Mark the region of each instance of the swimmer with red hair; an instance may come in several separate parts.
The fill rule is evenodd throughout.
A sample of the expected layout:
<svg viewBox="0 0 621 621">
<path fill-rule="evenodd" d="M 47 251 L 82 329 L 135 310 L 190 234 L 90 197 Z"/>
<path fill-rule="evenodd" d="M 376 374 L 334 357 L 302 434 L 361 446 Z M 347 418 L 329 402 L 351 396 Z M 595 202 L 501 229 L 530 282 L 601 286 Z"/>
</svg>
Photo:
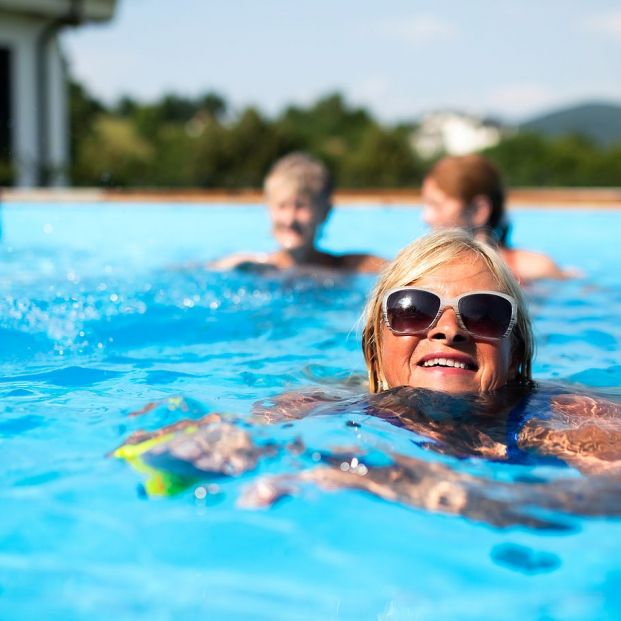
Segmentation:
<svg viewBox="0 0 621 621">
<path fill-rule="evenodd" d="M 574 271 L 562 269 L 549 257 L 543 253 L 509 247 L 508 239 L 510 227 L 505 210 L 505 189 L 499 170 L 486 158 L 478 154 L 461 156 L 448 156 L 440 160 L 427 174 L 422 185 L 423 219 L 430 228 L 435 229 L 458 227 L 468 229 L 477 239 L 497 244 L 497 249 L 515 277 L 522 283 L 545 278 L 562 279 L 577 275 Z"/>
</svg>

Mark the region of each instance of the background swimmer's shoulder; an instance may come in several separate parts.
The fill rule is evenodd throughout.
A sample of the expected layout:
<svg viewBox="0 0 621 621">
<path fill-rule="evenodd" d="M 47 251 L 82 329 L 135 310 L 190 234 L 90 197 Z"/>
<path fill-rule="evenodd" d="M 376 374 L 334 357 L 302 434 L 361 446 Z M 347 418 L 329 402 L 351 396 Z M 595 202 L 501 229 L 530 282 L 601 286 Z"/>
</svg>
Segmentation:
<svg viewBox="0 0 621 621">
<path fill-rule="evenodd" d="M 542 279 L 556 279 L 561 280 L 583 275 L 575 270 L 561 268 L 548 256 L 543 253 L 527 250 L 510 248 L 502 250 L 502 256 L 514 274 L 520 281 L 525 282 Z"/>
<path fill-rule="evenodd" d="M 238 253 L 209 262 L 206 266 L 209 269 L 221 270 L 250 269 L 252 265 L 259 268 L 268 268 L 272 266 L 270 262 L 270 255 L 266 253 Z"/>
<path fill-rule="evenodd" d="M 376 273 L 381 271 L 388 264 L 387 260 L 381 257 L 373 255 L 360 253 L 362 254 L 352 254 L 342 255 L 340 258 L 340 268 L 361 273 Z"/>
</svg>

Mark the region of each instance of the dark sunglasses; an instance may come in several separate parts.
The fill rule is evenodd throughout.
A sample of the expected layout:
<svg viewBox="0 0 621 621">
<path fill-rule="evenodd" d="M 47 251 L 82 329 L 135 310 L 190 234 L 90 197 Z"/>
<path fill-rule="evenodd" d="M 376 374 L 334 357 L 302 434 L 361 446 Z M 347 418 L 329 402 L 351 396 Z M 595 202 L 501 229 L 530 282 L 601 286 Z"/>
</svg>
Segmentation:
<svg viewBox="0 0 621 621">
<path fill-rule="evenodd" d="M 395 335 L 413 335 L 423 333 L 435 325 L 445 308 L 450 307 L 455 311 L 459 325 L 471 335 L 482 339 L 499 340 L 509 335 L 516 321 L 516 302 L 510 295 L 492 291 L 478 291 L 466 293 L 451 299 L 444 299 L 432 291 L 409 286 L 389 290 L 384 296 L 382 306 L 385 323 Z"/>
</svg>

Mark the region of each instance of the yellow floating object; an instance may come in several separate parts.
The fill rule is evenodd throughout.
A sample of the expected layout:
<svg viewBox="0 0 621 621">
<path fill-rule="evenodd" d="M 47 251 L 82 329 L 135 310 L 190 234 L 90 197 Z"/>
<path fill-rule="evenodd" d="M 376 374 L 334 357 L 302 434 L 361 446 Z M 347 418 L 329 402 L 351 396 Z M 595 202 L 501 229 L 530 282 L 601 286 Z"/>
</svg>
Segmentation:
<svg viewBox="0 0 621 621">
<path fill-rule="evenodd" d="M 169 441 L 180 433 L 189 434 L 196 432 L 200 426 L 200 421 L 185 421 L 183 426 L 172 426 L 171 431 L 167 432 L 163 430 L 155 433 L 158 435 L 150 435 L 144 440 L 135 443 L 131 438 L 126 442 L 110 453 L 112 457 L 123 460 L 138 472 L 147 475 L 147 479 L 144 484 L 144 490 L 148 496 L 170 496 L 182 492 L 198 482 L 200 478 L 179 475 L 158 469 L 146 463 L 142 456 L 156 446 Z"/>
</svg>

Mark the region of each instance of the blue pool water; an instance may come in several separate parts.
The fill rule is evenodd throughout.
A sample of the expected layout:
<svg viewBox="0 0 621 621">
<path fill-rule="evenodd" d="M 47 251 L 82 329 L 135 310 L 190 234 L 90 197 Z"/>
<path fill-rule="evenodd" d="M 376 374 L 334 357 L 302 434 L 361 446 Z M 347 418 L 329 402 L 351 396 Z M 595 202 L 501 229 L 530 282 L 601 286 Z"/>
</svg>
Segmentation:
<svg viewBox="0 0 621 621">
<path fill-rule="evenodd" d="M 260 207 L 132 206 L 8 204 L 2 207 L 3 237 L 0 256 L 0 620 L 9 619 L 193 619 L 255 620 L 548 619 L 553 620 L 614 619 L 621 618 L 621 524 L 617 517 L 566 517 L 567 529 L 546 531 L 520 526 L 498 528 L 482 522 L 389 503 L 356 491 L 325 492 L 311 486 L 267 510 L 242 510 L 235 503 L 256 472 L 220 481 L 215 492 L 202 499 L 191 489 L 172 497 L 147 499 L 139 490 L 144 478 L 123 462 L 106 456 L 138 428 L 155 429 L 178 416 L 158 409 L 138 418 L 129 414 L 151 401 L 181 394 L 207 410 L 249 416 L 254 403 L 291 389 L 324 387 L 364 372 L 358 321 L 372 277 L 275 277 L 179 269 L 188 262 L 208 260 L 239 249 L 271 249 L 267 216 Z M 621 283 L 618 273 L 621 212 L 541 210 L 514 210 L 514 244 L 548 252 L 561 264 L 581 268 L 586 277 L 570 282 L 540 283 L 528 289 L 537 337 L 536 377 L 595 389 L 614 399 L 621 398 Z M 368 206 L 337 209 L 322 236 L 323 247 L 338 251 L 366 250 L 389 256 L 423 231 L 418 208 Z M 284 441 L 299 436 L 311 449 L 360 443 L 378 450 L 413 451 L 408 432 L 376 419 L 359 428 L 345 425 L 346 415 L 298 420 L 293 427 L 275 426 L 273 435 Z M 488 476 L 512 480 L 516 474 L 546 474 L 523 466 L 486 464 Z M 291 456 L 283 455 L 260 464 L 258 474 L 274 474 L 295 468 Z"/>
</svg>

